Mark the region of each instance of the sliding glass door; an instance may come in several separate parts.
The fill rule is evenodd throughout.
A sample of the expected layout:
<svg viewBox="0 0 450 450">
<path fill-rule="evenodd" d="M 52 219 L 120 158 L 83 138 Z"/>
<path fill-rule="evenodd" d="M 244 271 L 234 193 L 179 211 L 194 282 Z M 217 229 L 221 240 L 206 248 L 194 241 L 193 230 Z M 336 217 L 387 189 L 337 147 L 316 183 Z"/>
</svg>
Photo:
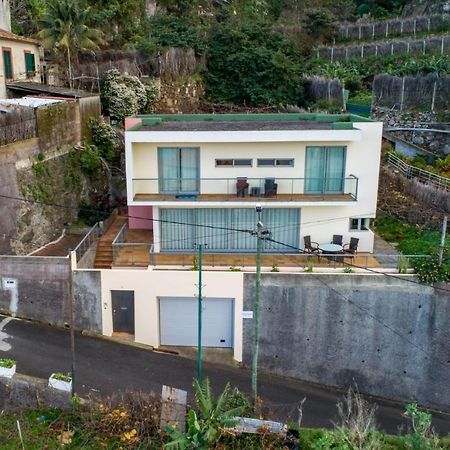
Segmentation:
<svg viewBox="0 0 450 450">
<path fill-rule="evenodd" d="M 318 194 L 323 194 L 342 193 L 344 188 L 345 161 L 346 151 L 346 147 L 307 147 L 306 152 L 306 168 L 305 193 Z"/>
<path fill-rule="evenodd" d="M 170 251 L 194 250 L 196 244 L 200 243 L 205 244 L 205 252 L 237 252 L 242 253 L 256 251 L 256 237 L 247 231 L 232 231 L 228 229 L 249 230 L 254 230 L 256 225 L 256 214 L 254 208 L 163 208 L 160 210 L 161 216 L 161 250 Z M 287 252 L 294 251 L 299 246 L 300 224 L 300 210 L 295 208 L 265 208 L 262 214 L 263 223 L 272 234 L 273 239 L 288 245 L 277 244 L 269 241 L 264 241 L 263 248 L 265 252 L 274 252 L 278 251 Z M 203 225 L 197 227 L 190 224 Z"/>
<path fill-rule="evenodd" d="M 159 188 L 160 193 L 175 194 L 195 194 L 199 193 L 199 149 L 188 147 L 182 148 L 170 147 L 158 148 Z"/>
</svg>

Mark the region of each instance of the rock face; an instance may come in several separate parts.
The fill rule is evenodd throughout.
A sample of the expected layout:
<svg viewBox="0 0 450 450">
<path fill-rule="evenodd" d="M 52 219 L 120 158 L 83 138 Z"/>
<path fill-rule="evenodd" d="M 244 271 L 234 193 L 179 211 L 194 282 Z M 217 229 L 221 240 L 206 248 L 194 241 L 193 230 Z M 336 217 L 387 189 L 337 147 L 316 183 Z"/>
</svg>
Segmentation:
<svg viewBox="0 0 450 450">
<path fill-rule="evenodd" d="M 374 108 L 371 115 L 372 119 L 383 121 L 386 128 L 412 128 L 417 130 L 390 131 L 393 135 L 397 137 L 413 143 L 433 153 L 438 156 L 444 156 L 450 153 L 450 135 L 447 133 L 442 133 L 438 131 L 418 131 L 430 129 L 446 131 L 450 131 L 450 128 L 446 114 L 442 114 L 429 112 L 405 111 L 396 111 L 379 108 Z"/>
</svg>

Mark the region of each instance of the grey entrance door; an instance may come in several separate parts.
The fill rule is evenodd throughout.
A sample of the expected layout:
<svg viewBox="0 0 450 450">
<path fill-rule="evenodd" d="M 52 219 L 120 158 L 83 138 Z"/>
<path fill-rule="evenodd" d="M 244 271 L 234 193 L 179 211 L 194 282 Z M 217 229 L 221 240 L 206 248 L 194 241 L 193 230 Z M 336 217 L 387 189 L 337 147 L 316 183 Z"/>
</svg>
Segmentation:
<svg viewBox="0 0 450 450">
<path fill-rule="evenodd" d="M 113 331 L 134 334 L 135 332 L 134 307 L 134 291 L 111 291 L 113 314 Z"/>
<path fill-rule="evenodd" d="M 197 298 L 191 297 L 160 297 L 160 341 L 161 345 L 175 346 L 197 346 L 198 332 L 198 302 Z M 207 298 L 203 300 L 203 319 L 202 346 L 207 347 L 233 347 L 233 299 L 227 298 Z"/>
</svg>

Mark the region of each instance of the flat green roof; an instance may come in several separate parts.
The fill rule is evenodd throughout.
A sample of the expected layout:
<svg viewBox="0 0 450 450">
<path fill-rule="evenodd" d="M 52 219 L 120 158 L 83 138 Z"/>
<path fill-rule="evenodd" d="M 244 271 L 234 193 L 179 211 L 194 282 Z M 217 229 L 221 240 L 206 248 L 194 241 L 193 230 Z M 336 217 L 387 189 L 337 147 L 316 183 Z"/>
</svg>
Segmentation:
<svg viewBox="0 0 450 450">
<path fill-rule="evenodd" d="M 218 129 L 220 123 L 234 123 L 236 127 L 238 122 L 242 124 L 252 122 L 259 129 L 263 123 L 266 130 L 272 122 L 275 129 L 279 129 L 282 122 L 290 125 L 289 128 L 297 124 L 299 129 L 317 129 L 323 126 L 323 129 L 331 129 L 336 130 L 349 129 L 353 129 L 353 122 L 373 122 L 370 119 L 352 114 L 326 114 L 304 113 L 266 113 L 262 114 L 167 114 L 137 115 L 132 117 L 140 120 L 140 122 L 130 127 L 127 131 L 152 130 L 156 131 L 162 129 L 166 130 L 170 129 L 169 124 L 174 124 L 173 131 L 177 130 L 175 124 L 185 123 L 189 129 L 189 124 L 193 127 L 193 122 L 204 125 L 208 122 L 213 122 L 216 124 L 213 128 Z"/>
</svg>

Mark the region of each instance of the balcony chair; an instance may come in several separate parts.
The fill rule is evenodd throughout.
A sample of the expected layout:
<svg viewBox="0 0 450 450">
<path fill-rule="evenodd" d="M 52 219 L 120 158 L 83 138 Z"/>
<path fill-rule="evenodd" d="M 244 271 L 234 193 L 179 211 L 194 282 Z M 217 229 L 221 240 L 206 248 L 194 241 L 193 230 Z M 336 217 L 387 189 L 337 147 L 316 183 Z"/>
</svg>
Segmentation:
<svg viewBox="0 0 450 450">
<path fill-rule="evenodd" d="M 333 239 L 331 243 L 334 244 L 338 245 L 343 246 L 343 236 L 341 235 L 333 235 Z"/>
<path fill-rule="evenodd" d="M 239 177 L 241 178 L 237 178 L 236 189 L 237 197 L 246 197 L 248 194 L 249 184 L 246 177 Z"/>
<path fill-rule="evenodd" d="M 359 241 L 359 239 L 357 238 L 352 237 L 349 244 L 345 244 L 343 250 L 345 255 L 352 258 L 356 255 Z"/>
<path fill-rule="evenodd" d="M 309 235 L 305 236 L 304 237 L 304 251 L 307 253 L 319 253 L 319 244 L 316 242 L 311 241 L 311 236 Z"/>
<path fill-rule="evenodd" d="M 266 178 L 265 180 L 264 191 L 264 195 L 265 197 L 269 197 L 276 196 L 277 194 L 277 188 L 278 186 L 274 178 Z"/>
</svg>

